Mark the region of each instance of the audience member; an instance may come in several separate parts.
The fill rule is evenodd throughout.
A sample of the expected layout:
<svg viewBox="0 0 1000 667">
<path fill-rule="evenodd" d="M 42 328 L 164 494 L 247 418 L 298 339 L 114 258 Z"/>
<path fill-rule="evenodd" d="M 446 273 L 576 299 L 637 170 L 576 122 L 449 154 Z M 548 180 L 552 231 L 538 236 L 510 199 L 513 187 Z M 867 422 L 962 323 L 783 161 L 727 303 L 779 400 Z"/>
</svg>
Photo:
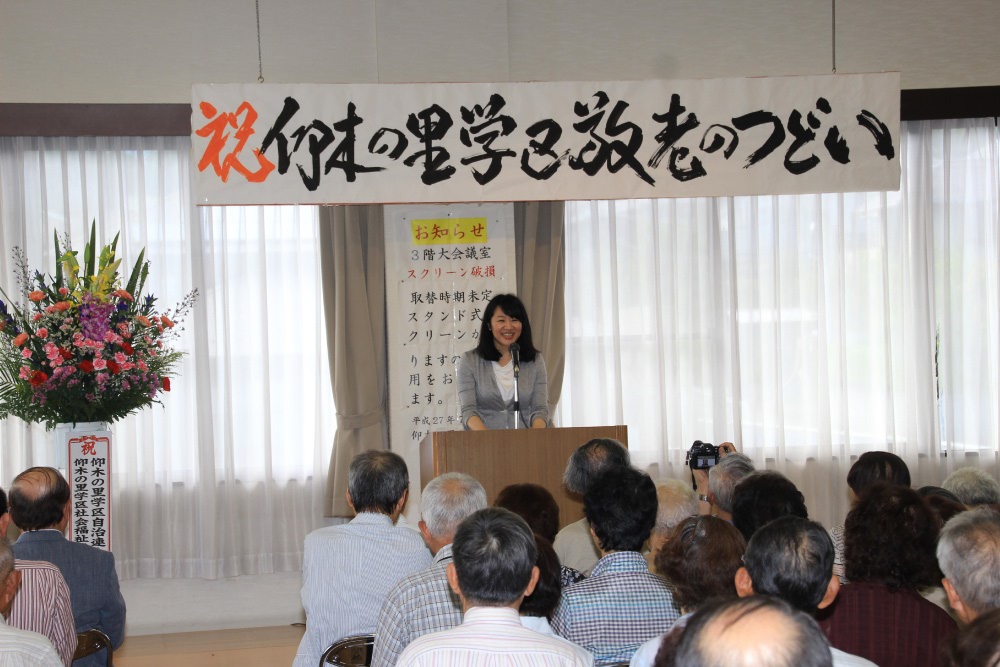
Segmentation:
<svg viewBox="0 0 1000 667">
<path fill-rule="evenodd" d="M 779 472 L 766 470 L 755 472 L 747 476 L 736 486 L 733 496 L 732 521 L 745 539 L 749 540 L 757 529 L 775 519 L 787 516 L 809 518 L 803 495 L 787 477 Z"/>
<path fill-rule="evenodd" d="M 721 458 L 718 464 L 708 470 L 707 477 L 703 474 L 695 474 L 700 497 L 704 495 L 707 502 L 707 509 L 703 509 L 701 513 L 714 515 L 727 521 L 732 521 L 733 496 L 737 485 L 747 476 L 755 471 L 754 465 L 750 458 L 740 452 L 732 452 Z M 707 487 L 707 495 L 704 494 Z"/>
<path fill-rule="evenodd" d="M 390 589 L 404 577 L 429 565 L 432 556 L 418 532 L 394 525 L 406 503 L 409 483 L 407 466 L 401 457 L 389 451 L 369 450 L 355 457 L 349 467 L 347 501 L 357 516 L 348 523 L 319 529 L 306 536 L 303 569 L 302 603 L 307 617 L 306 630 L 297 652 L 293 667 L 315 667 L 326 647 L 345 636 L 374 633 L 379 612 Z"/>
<path fill-rule="evenodd" d="M 18 628 L 8 624 L 4 618 L 9 614 L 21 581 L 21 573 L 14 569 L 14 555 L 11 548 L 4 539 L 0 539 L 0 664 L 19 667 L 62 667 L 63 662 L 48 639 L 41 634 Z"/>
<path fill-rule="evenodd" d="M 69 590 L 76 632 L 81 632 L 94 628 L 101 629 L 109 638 L 116 649 L 124 641 L 126 606 L 121 594 L 113 554 L 84 544 L 67 540 L 64 534 L 71 515 L 70 487 L 61 474 L 53 468 L 35 467 L 23 472 L 15 478 L 10 490 L 9 499 L 11 519 L 23 532 L 13 546 L 14 555 L 21 560 L 45 561 L 57 566 Z M 107 664 L 107 649 L 74 662 L 75 667 L 88 667 Z"/>
<path fill-rule="evenodd" d="M 939 520 L 939 525 L 944 525 L 955 516 L 967 511 L 965 505 L 960 502 L 949 499 L 950 492 L 942 490 L 946 495 L 935 493 L 925 494 L 922 489 L 918 491 L 928 505 L 935 513 Z M 946 592 L 941 581 L 937 581 L 932 585 L 920 589 L 920 594 L 926 599 L 940 607 L 948 613 L 961 625 L 967 623 L 957 613 L 950 603 Z"/>
<path fill-rule="evenodd" d="M 992 510 L 981 508 L 958 514 L 947 523 L 941 533 L 937 546 L 937 559 L 944 577 L 942 584 L 947 594 L 950 605 L 962 622 L 970 623 L 983 614 L 1000 608 L 1000 515 Z"/>
<path fill-rule="evenodd" d="M 552 545 L 556 537 L 559 524 L 559 507 L 551 493 L 540 485 L 528 483 L 508 485 L 498 495 L 493 505 L 513 512 L 526 521 L 534 533 L 543 537 Z M 564 565 L 560 566 L 561 586 L 565 586 L 585 578 L 583 573 Z"/>
<path fill-rule="evenodd" d="M 833 573 L 834 547 L 828 532 L 819 523 L 795 516 L 787 516 L 768 523 L 755 532 L 748 544 L 744 558 L 745 566 L 737 570 L 735 581 L 737 591 L 741 598 L 753 595 L 766 595 L 782 599 L 798 610 L 814 616 L 818 610 L 828 607 L 835 600 L 840 588 L 840 581 Z M 831 647 L 833 667 L 874 667 L 872 662 Z"/>
<path fill-rule="evenodd" d="M 676 647 L 666 643 L 654 663 L 660 667 L 832 667 L 831 651 L 822 633 L 810 616 L 793 608 L 782 600 L 765 596 L 755 596 L 750 598 L 715 602 L 702 608 L 690 620 Z"/>
<path fill-rule="evenodd" d="M 948 476 L 942 484 L 943 488 L 955 494 L 963 504 L 970 508 L 982 505 L 991 505 L 1000 503 L 1000 483 L 983 470 L 973 467 L 965 467 L 954 471 Z"/>
<path fill-rule="evenodd" d="M 552 615 L 560 599 L 563 587 L 560 564 L 550 541 L 534 532 L 537 551 L 536 566 L 539 572 L 537 583 L 532 593 L 524 598 L 519 609 L 522 625 L 542 634 L 556 636 L 550 625 Z"/>
<path fill-rule="evenodd" d="M 77 642 L 77 636 L 69 589 L 59 569 L 53 564 L 41 561 L 14 560 L 14 568 L 21 573 L 20 589 L 15 597 L 7 620 L 10 626 L 38 633 L 48 638 L 67 667 L 71 665 Z M 11 522 L 6 493 L 0 487 L 0 540 L 4 540 Z"/>
<path fill-rule="evenodd" d="M 961 631 L 946 645 L 945 656 L 943 663 L 946 667 L 1000 667 L 1000 607 L 980 616 L 968 626 Z"/>
<path fill-rule="evenodd" d="M 430 481 L 422 492 L 420 530 L 429 549 L 435 556 L 430 567 L 405 577 L 390 590 L 379 614 L 376 626 L 372 667 L 389 667 L 395 664 L 404 648 L 417 637 L 455 627 L 462 622 L 461 600 L 451 589 L 447 577 L 447 565 L 452 562 L 452 544 L 455 533 L 463 520 L 487 506 L 487 497 L 482 485 L 472 477 L 459 473 L 446 473 Z"/>
<path fill-rule="evenodd" d="M 885 483 L 907 487 L 911 485 L 910 473 L 904 461 L 898 456 L 889 452 L 879 451 L 870 451 L 862 454 L 849 470 L 847 479 L 851 505 L 869 488 L 878 483 Z M 830 530 L 835 549 L 834 573 L 841 579 L 841 583 L 846 583 L 844 560 L 844 525 L 839 525 Z"/>
<path fill-rule="evenodd" d="M 880 484 L 871 488 L 858 499 L 845 522 L 845 550 L 848 584 L 843 586 L 835 602 L 820 615 L 822 626 L 833 646 L 841 650 L 864 657 L 883 667 L 931 667 L 936 665 L 940 645 L 956 632 L 957 625 L 945 611 L 920 596 L 917 590 L 942 578 L 935 559 L 935 549 L 939 532 L 938 518 L 917 492 L 907 487 Z"/>
<path fill-rule="evenodd" d="M 667 637 L 678 639 L 688 617 L 710 599 L 737 597 L 734 581 L 736 572 L 740 569 L 746 544 L 738 530 L 726 521 L 710 515 L 686 518 L 678 525 L 663 549 L 657 557 L 657 568 L 673 586 L 674 599 L 683 614 L 665 635 L 656 637 L 643 644 L 635 653 L 630 663 L 630 667 L 648 667 L 652 665 L 662 642 Z"/>
<path fill-rule="evenodd" d="M 918 489 L 918 493 L 924 498 L 929 500 L 935 497 L 940 497 L 960 505 L 963 505 L 960 499 L 953 493 L 941 487 L 935 486 L 923 486 Z"/>
<path fill-rule="evenodd" d="M 528 525 L 519 516 L 500 508 L 487 508 L 472 515 L 461 524 L 454 538 L 453 561 L 447 567 L 450 586 L 461 597 L 464 613 L 463 624 L 452 629 L 420 637 L 408 645 L 397 663 L 404 667 L 438 666 L 450 664 L 530 667 L 575 666 L 593 665 L 593 658 L 582 649 L 557 637 L 543 635 L 523 626 L 518 615 L 518 609 L 524 597 L 533 593 L 538 578 L 536 541 Z"/>
<path fill-rule="evenodd" d="M 571 456 L 563 477 L 564 486 L 571 493 L 583 496 L 592 481 L 604 472 L 612 468 L 631 465 L 628 450 L 618 441 L 606 438 L 597 438 L 589 441 L 577 449 Z M 561 564 L 589 576 L 600 555 L 591 537 L 591 530 L 586 518 L 565 526 L 557 535 L 553 544 Z"/>
<path fill-rule="evenodd" d="M 679 523 L 687 518 L 698 514 L 698 496 L 688 483 L 680 480 L 668 479 L 657 486 L 658 506 L 656 520 L 649 539 L 649 552 L 645 555 L 650 572 L 658 573 L 655 564 L 656 557 L 666 543 L 670 534 Z"/>
<path fill-rule="evenodd" d="M 642 643 L 668 630 L 680 615 L 669 587 L 663 578 L 649 572 L 640 549 L 649 536 L 656 517 L 657 501 L 655 486 L 647 475 L 630 467 L 619 467 L 607 471 L 591 483 L 584 496 L 584 512 L 601 555 L 589 578 L 566 587 L 552 618 L 552 626 L 559 635 L 585 648 L 593 654 L 598 665 L 608 665 L 629 660 Z"/>
</svg>

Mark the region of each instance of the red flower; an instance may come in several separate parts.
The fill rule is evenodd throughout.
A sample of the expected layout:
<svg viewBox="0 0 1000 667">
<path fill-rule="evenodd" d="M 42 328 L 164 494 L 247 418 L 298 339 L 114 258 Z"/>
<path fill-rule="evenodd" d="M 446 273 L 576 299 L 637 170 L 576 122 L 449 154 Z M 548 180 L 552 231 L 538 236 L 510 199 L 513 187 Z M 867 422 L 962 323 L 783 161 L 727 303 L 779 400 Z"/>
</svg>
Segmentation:
<svg viewBox="0 0 1000 667">
<path fill-rule="evenodd" d="M 113 375 L 117 375 L 120 371 L 120 366 L 114 361 L 107 361 L 107 367 L 108 371 Z"/>
<path fill-rule="evenodd" d="M 162 380 L 162 387 L 165 392 L 169 392 L 171 389 L 170 382 L 170 378 L 168 377 L 163 377 Z"/>
<path fill-rule="evenodd" d="M 40 370 L 36 370 L 32 375 L 30 380 L 30 384 L 34 387 L 38 387 L 48 380 L 49 376 L 45 373 Z"/>
<path fill-rule="evenodd" d="M 65 360 L 69 360 L 73 356 L 71 351 L 65 348 L 58 348 L 58 351 L 61 357 Z"/>
<path fill-rule="evenodd" d="M 126 342 L 121 345 L 122 350 L 127 354 L 131 355 L 134 354 L 134 349 L 130 344 Z"/>
<path fill-rule="evenodd" d="M 84 373 L 90 373 L 94 371 L 94 365 L 92 361 L 86 360 L 77 364 L 77 368 Z"/>
</svg>

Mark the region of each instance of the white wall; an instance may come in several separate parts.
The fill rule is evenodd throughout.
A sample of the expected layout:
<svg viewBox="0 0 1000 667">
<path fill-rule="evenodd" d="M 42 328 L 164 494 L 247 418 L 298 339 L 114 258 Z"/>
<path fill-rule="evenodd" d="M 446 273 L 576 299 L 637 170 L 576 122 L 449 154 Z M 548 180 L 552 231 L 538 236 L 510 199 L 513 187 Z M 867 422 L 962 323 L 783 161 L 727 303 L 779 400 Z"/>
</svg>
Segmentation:
<svg viewBox="0 0 1000 667">
<path fill-rule="evenodd" d="M 260 0 L 264 76 L 267 82 L 378 82 L 583 80 L 726 77 L 828 73 L 831 69 L 831 0 L 265 0 Z M 255 11 L 252 0 L 0 0 L 0 102 L 103 103 L 181 103 L 189 101 L 191 83 L 255 82 L 258 72 Z M 901 71 L 903 88 L 928 88 L 1000 84 L 1000 2 L 993 0 L 837 0 L 837 66 L 838 72 Z"/>
</svg>

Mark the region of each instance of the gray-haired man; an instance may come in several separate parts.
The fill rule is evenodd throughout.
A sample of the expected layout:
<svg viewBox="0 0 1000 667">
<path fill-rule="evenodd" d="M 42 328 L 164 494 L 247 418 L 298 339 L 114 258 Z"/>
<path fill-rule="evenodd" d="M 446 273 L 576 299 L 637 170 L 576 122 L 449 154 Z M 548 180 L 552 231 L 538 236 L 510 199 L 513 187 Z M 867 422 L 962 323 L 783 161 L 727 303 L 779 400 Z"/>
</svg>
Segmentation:
<svg viewBox="0 0 1000 667">
<path fill-rule="evenodd" d="M 379 613 L 375 634 L 376 638 L 372 662 L 373 667 L 392 667 L 408 644 L 422 635 L 452 628 L 462 623 L 462 608 L 460 599 L 450 588 L 447 577 L 447 565 L 452 562 L 452 543 L 456 531 L 464 519 L 487 506 L 487 497 L 482 485 L 472 477 L 459 473 L 446 473 L 429 482 L 422 492 L 420 530 L 428 547 L 435 555 L 432 565 L 401 580 L 390 591 Z"/>
<path fill-rule="evenodd" d="M 963 622 L 970 623 L 979 616 L 1000 607 L 1000 514 L 987 508 L 981 508 L 960 513 L 948 521 L 940 535 L 937 548 L 938 563 L 945 576 L 942 582 L 952 608 Z"/>
<path fill-rule="evenodd" d="M 307 618 L 306 632 L 295 655 L 294 667 L 315 667 L 326 647 L 345 636 L 373 633 L 378 613 L 389 589 L 402 578 L 427 566 L 432 557 L 418 532 L 394 525 L 407 501 L 409 483 L 407 466 L 401 457 L 388 451 L 370 450 L 355 457 L 349 469 L 347 501 L 357 514 L 350 523 L 318 529 L 306 536 L 301 597 Z"/>
</svg>

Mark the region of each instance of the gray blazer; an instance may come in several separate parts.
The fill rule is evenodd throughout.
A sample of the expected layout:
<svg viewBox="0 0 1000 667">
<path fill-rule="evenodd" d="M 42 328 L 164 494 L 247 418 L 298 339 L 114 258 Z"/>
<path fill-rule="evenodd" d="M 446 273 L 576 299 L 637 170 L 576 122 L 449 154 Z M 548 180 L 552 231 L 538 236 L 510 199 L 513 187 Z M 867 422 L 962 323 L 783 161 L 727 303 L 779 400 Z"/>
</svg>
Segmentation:
<svg viewBox="0 0 1000 667">
<path fill-rule="evenodd" d="M 115 568 L 114 554 L 87 545 L 70 541 L 58 530 L 42 530 L 23 533 L 11 547 L 17 559 L 47 561 L 59 568 L 70 590 L 71 604 L 77 632 L 97 627 L 107 634 L 116 649 L 124 641 L 126 609 Z M 74 662 L 74 667 L 87 667 L 105 665 L 108 661 L 103 650 L 96 654 Z"/>
<path fill-rule="evenodd" d="M 492 362 L 484 359 L 474 349 L 463 354 L 458 370 L 458 386 L 462 423 L 468 430 L 468 420 L 474 415 L 480 417 L 489 430 L 513 428 L 513 400 L 509 404 L 504 402 L 493 371 Z M 534 419 L 540 418 L 549 423 L 549 413 L 547 401 L 547 377 L 543 356 L 538 352 L 533 362 L 521 361 L 518 382 L 521 423 L 518 428 L 528 428 Z"/>
</svg>

